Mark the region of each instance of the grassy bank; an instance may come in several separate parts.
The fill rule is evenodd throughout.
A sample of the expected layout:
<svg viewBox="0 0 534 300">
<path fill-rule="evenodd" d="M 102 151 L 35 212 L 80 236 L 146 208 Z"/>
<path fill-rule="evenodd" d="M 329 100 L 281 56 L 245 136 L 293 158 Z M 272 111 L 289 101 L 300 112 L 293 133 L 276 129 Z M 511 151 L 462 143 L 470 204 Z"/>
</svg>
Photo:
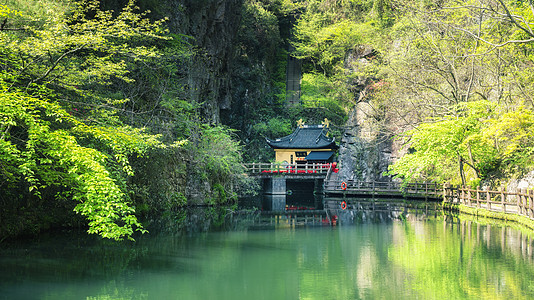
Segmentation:
<svg viewBox="0 0 534 300">
<path fill-rule="evenodd" d="M 534 230 L 534 221 L 529 218 L 525 216 L 518 215 L 513 213 L 509 213 L 490 211 L 486 209 L 482 208 L 475 208 L 460 204 L 443 203 L 443 210 L 451 212 L 457 212 L 464 215 L 468 215 L 473 217 L 478 222 L 485 219 L 489 219 L 493 220 L 507 222 L 506 226 L 517 227 L 510 224 L 511 223 L 515 223 L 530 230 Z"/>
</svg>

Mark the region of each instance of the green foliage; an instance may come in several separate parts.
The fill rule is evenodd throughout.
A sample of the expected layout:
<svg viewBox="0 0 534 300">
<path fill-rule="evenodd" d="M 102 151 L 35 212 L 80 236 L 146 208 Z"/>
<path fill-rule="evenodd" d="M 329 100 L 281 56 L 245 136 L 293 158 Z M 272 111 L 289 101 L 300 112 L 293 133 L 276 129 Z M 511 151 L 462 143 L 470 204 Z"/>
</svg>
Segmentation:
<svg viewBox="0 0 534 300">
<path fill-rule="evenodd" d="M 237 54 L 233 62 L 233 101 L 231 109 L 220 114 L 223 123 L 238 130 L 239 139 L 243 142 L 244 160 L 249 161 L 267 161 L 273 157 L 272 149 L 266 149 L 265 136 L 272 137 L 279 133 L 286 134 L 290 132 L 294 117 L 289 114 L 285 106 L 286 96 L 286 69 L 288 57 L 287 44 L 287 39 L 289 35 L 289 20 L 299 5 L 287 0 L 256 0 L 244 2 L 241 22 L 236 43 Z"/>
<path fill-rule="evenodd" d="M 495 104 L 485 101 L 467 103 L 456 106 L 457 114 L 438 121 L 421 124 L 415 129 L 408 132 L 410 152 L 405 155 L 390 168 L 390 173 L 410 180 L 420 178 L 438 181 L 450 180 L 456 178 L 453 182 L 458 184 L 462 174 L 470 169 L 472 177 L 467 179 L 471 185 L 480 183 L 480 179 L 490 179 L 495 176 L 509 175 L 524 172 L 534 167 L 531 159 L 534 147 L 532 140 L 534 132 L 534 113 L 521 106 L 512 111 L 502 113 Z"/>
<path fill-rule="evenodd" d="M 303 75 L 301 86 L 301 101 L 304 108 L 321 108 L 329 112 L 328 119 L 338 121 L 340 117 L 342 121 L 346 116 L 344 105 L 346 105 L 340 96 L 347 93 L 343 90 L 345 86 L 337 84 L 331 79 L 321 74 L 312 73 L 308 73 Z M 332 115 L 337 115 L 337 118 L 330 116 Z"/>
<path fill-rule="evenodd" d="M 178 208 L 183 207 L 187 204 L 187 199 L 181 192 L 177 192 L 172 194 L 172 200 L 169 209 L 174 209 Z"/>
<path fill-rule="evenodd" d="M 296 49 L 295 57 L 302 59 L 308 58 L 323 71 L 328 74 L 332 74 L 335 69 L 342 68 L 342 64 L 347 52 L 363 42 L 361 25 L 348 21 L 337 22 L 325 26 L 319 15 L 312 15 L 307 19 L 305 14 L 299 21 L 296 31 L 296 37 L 299 42 L 294 44 Z"/>
<path fill-rule="evenodd" d="M 389 0 L 374 0 L 373 5 L 372 12 L 373 20 L 377 22 L 379 26 L 384 28 L 392 25 L 394 21 L 394 15 L 392 7 L 393 1 Z"/>
<path fill-rule="evenodd" d="M 242 26 L 252 26 L 252 28 L 243 28 L 241 32 L 242 34 L 240 39 L 244 48 L 243 49 L 246 53 L 255 55 L 259 58 L 265 58 L 270 59 L 266 56 L 272 55 L 277 52 L 275 48 L 278 44 L 280 39 L 280 35 L 278 27 L 278 19 L 274 12 L 262 1 L 257 1 L 245 1 L 244 8 Z"/>
<path fill-rule="evenodd" d="M 120 187 L 121 177 L 115 178 L 108 169 L 115 165 L 125 176 L 133 174 L 127 157 L 132 154 L 141 155 L 149 148 L 159 144 L 155 138 L 128 127 L 117 128 L 88 126 L 78 121 L 58 105 L 17 92 L 8 92 L 4 90 L 0 97 L 0 126 L 2 133 L 0 140 L 0 150 L 1 174 L 6 180 L 2 182 L 2 188 L 12 189 L 16 186 L 22 184 L 34 195 L 40 198 L 42 194 L 53 188 L 60 188 L 54 198 L 71 197 L 79 203 L 74 210 L 89 219 L 89 233 L 95 233 L 104 237 L 118 240 L 132 235 L 134 230 L 144 231 L 134 215 L 134 209 L 128 205 L 128 198 Z M 83 139 L 97 143 L 102 143 L 108 147 L 102 151 L 81 145 L 78 141 Z"/>
<path fill-rule="evenodd" d="M 111 11 L 102 11 L 98 9 L 98 1 L 89 0 L 78 2 L 69 16 L 58 13 L 45 20 L 42 28 L 24 24 L 24 30 L 19 33 L 1 32 L 0 39 L 3 45 L 0 58 L 8 74 L 6 79 L 18 85 L 32 87 L 36 84 L 53 84 L 71 92 L 96 97 L 93 90 L 99 86 L 109 86 L 115 80 L 130 82 L 128 62 L 151 59 L 160 55 L 153 45 L 156 41 L 167 38 L 161 27 L 162 21 L 152 22 L 145 17 L 146 13 L 135 13 L 136 8 L 132 0 L 115 18 Z M 14 71 L 17 65 L 26 66 L 21 70 Z M 107 103 L 105 98 L 101 98 L 99 102 Z"/>
<path fill-rule="evenodd" d="M 227 201 L 227 196 L 223 186 L 219 184 L 215 184 L 213 187 L 213 192 L 216 204 L 225 204 Z"/>
<path fill-rule="evenodd" d="M 235 199 L 236 195 L 233 189 L 244 179 L 244 169 L 242 164 L 241 151 L 241 147 L 235 138 L 235 131 L 225 127 L 219 126 L 213 126 L 203 125 L 198 128 L 198 138 L 193 140 L 184 147 L 192 157 L 189 168 L 190 172 L 201 181 L 209 183 L 209 186 L 213 187 L 216 198 L 220 204 L 227 201 Z"/>
<path fill-rule="evenodd" d="M 334 126 L 342 126 L 346 120 L 346 114 L 360 98 L 359 92 L 363 89 L 367 78 L 377 78 L 379 70 L 374 63 L 360 62 L 359 57 L 362 48 L 368 44 L 380 40 L 380 34 L 378 26 L 372 20 L 376 11 L 385 4 L 380 1 L 309 1 L 309 5 L 298 21 L 294 29 L 294 37 L 291 42 L 295 49 L 292 55 L 304 61 L 301 94 L 302 103 L 304 107 L 317 109 L 333 122 Z"/>
<path fill-rule="evenodd" d="M 481 138 L 487 141 L 487 144 L 492 144 L 494 149 L 498 152 L 498 156 L 504 170 L 510 173 L 523 173 L 534 167 L 534 163 L 531 158 L 534 153 L 534 112 L 524 106 L 520 106 L 514 110 L 503 113 L 496 118 L 488 120 Z"/>
<path fill-rule="evenodd" d="M 287 119 L 279 118 L 273 118 L 265 122 L 258 123 L 254 125 L 254 130 L 262 136 L 267 137 L 280 137 L 288 135 L 292 132 L 294 126 Z"/>
<path fill-rule="evenodd" d="M 133 89 L 145 85 L 144 96 L 159 88 L 155 83 L 163 77 L 170 78 L 171 64 L 162 54 L 173 55 L 174 59 L 183 57 L 186 52 L 183 41 L 177 36 L 173 41 L 162 25 L 165 20 L 152 21 L 147 18 L 147 12 L 139 12 L 132 0 L 118 13 L 101 10 L 99 0 L 86 0 L 73 3 L 66 1 L 10 1 L 0 7 L 3 23 L 0 33 L 0 86 L 1 90 L 0 129 L 1 176 L 6 179 L 0 185 L 6 195 L 1 200 L 10 205 L 5 211 L 15 210 L 25 205 L 10 202 L 9 198 L 20 193 L 28 199 L 27 207 L 55 207 L 68 200 L 78 203 L 73 209 L 88 220 L 89 232 L 117 240 L 131 237 L 134 231 L 145 231 L 137 220 L 130 196 L 129 179 L 135 174 L 130 162 L 132 157 L 142 157 L 154 148 L 165 147 L 158 140 L 158 136 L 145 133 L 145 129 L 125 125 L 124 117 L 119 114 L 128 111 L 130 116 L 136 116 L 133 108 L 142 109 L 145 104 L 130 95 L 138 95 Z M 172 138 L 169 147 L 180 147 L 184 142 Z M 142 78 L 137 71 L 152 70 Z M 133 124 L 133 118 L 127 118 Z"/>
<path fill-rule="evenodd" d="M 533 37 L 530 23 L 534 18 L 531 2 L 503 1 L 496 6 L 493 1 L 405 1 L 401 4 L 393 1 L 374 0 L 370 1 L 309 1 L 295 28 L 295 56 L 305 61 L 302 85 L 302 97 L 305 107 L 324 107 L 330 112 L 348 110 L 360 101 L 368 102 L 369 112 L 362 109 L 367 121 L 375 122 L 382 134 L 405 136 L 407 154 L 396 162 L 390 172 L 406 179 L 447 180 L 476 185 L 482 181 L 519 175 L 531 168 L 530 117 L 533 106 L 532 63 Z"/>
</svg>

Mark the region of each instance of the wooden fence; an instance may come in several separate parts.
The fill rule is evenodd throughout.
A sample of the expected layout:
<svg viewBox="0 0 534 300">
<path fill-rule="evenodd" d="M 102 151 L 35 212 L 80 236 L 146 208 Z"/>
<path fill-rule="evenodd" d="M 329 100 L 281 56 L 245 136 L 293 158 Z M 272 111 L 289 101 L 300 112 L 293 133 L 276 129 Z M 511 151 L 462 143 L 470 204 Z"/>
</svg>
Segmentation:
<svg viewBox="0 0 534 300">
<path fill-rule="evenodd" d="M 443 188 L 444 202 L 461 204 L 472 207 L 483 208 L 492 211 L 514 213 L 532 218 L 534 218 L 534 191 L 532 190 L 520 189 L 516 191 L 505 191 L 503 187 L 499 191 L 474 189 L 466 187 L 455 187 L 448 184 L 445 184 Z"/>
</svg>

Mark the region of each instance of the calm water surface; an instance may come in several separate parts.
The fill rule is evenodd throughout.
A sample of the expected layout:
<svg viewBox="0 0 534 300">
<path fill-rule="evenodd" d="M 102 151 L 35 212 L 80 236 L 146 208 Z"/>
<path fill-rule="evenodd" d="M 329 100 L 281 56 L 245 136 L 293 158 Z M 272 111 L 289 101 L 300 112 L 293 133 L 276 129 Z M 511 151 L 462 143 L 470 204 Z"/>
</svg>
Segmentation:
<svg viewBox="0 0 534 300">
<path fill-rule="evenodd" d="M 534 266 L 532 250 L 534 245 L 532 237 L 518 230 L 439 216 L 398 221 L 390 220 L 338 226 L 292 226 L 284 219 L 268 226 L 250 225 L 250 218 L 236 226 L 206 232 L 164 233 L 145 235 L 133 243 L 116 244 L 77 234 L 56 234 L 30 241 L 0 244 L 0 299 L 454 299 L 534 299 Z"/>
</svg>

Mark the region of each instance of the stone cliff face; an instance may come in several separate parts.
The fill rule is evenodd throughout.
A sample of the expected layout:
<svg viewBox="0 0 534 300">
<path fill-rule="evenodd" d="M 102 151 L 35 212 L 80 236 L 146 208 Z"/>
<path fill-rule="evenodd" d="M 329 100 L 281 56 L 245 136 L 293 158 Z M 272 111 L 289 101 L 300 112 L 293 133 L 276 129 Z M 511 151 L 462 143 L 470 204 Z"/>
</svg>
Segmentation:
<svg viewBox="0 0 534 300">
<path fill-rule="evenodd" d="M 220 124 L 220 110 L 230 108 L 231 96 L 232 63 L 235 55 L 236 39 L 239 31 L 244 0 L 138 0 L 141 11 L 151 10 L 150 17 L 154 19 L 168 18 L 166 25 L 172 34 L 181 35 L 188 41 L 194 54 L 186 59 L 180 58 L 176 59 L 176 67 L 180 79 L 179 86 L 184 87 L 180 97 L 192 103 L 198 103 L 202 123 Z M 203 166 L 198 166 L 186 150 L 170 151 L 153 153 L 150 161 L 140 160 L 138 169 L 144 170 L 138 173 L 147 175 L 138 179 L 138 185 L 142 187 L 146 198 L 150 200 L 153 206 L 162 208 L 175 207 L 186 198 L 188 204 L 202 204 L 211 197 L 212 187 L 206 179 L 196 171 Z M 102 0 L 107 3 L 108 9 L 118 10 L 126 4 L 127 0 Z"/>
<path fill-rule="evenodd" d="M 155 18 L 169 17 L 168 26 L 172 33 L 189 36 L 196 52 L 185 65 L 180 65 L 186 88 L 186 97 L 202 105 L 202 118 L 213 125 L 221 122 L 220 110 L 231 111 L 237 110 L 239 114 L 246 115 L 247 104 L 255 102 L 249 98 L 260 99 L 265 92 L 250 90 L 239 82 L 232 83 L 232 79 L 237 80 L 250 81 L 252 78 L 241 78 L 239 74 L 231 74 L 237 69 L 232 66 L 236 63 L 237 39 L 240 28 L 244 0 L 164 0 L 155 2 L 151 0 L 140 0 L 141 9 L 151 9 Z M 355 105 L 350 112 L 341 142 L 338 159 L 342 162 L 340 173 L 342 179 L 369 180 L 387 180 L 383 175 L 392 160 L 396 146 L 389 137 L 381 134 L 381 124 L 376 119 L 376 115 L 366 95 L 372 78 L 359 77 L 353 84 L 353 91 L 356 96 Z M 349 55 L 346 61 L 346 68 L 358 74 L 368 64 L 375 53 L 372 48 L 363 46 Z M 252 73 L 265 73 L 265 70 L 260 70 Z M 232 95 L 237 98 L 232 100 Z M 235 107 L 230 107 L 233 102 Z"/>
<path fill-rule="evenodd" d="M 369 109 L 366 103 L 361 103 L 353 107 L 349 115 L 345 130 L 341 140 L 339 152 L 339 160 L 341 164 L 340 177 L 345 180 L 380 181 L 389 180 L 389 177 L 383 175 L 392 161 L 392 140 L 386 136 L 380 134 L 378 128 L 373 126 L 372 121 L 368 120 L 364 113 Z"/>
<path fill-rule="evenodd" d="M 347 180 L 380 181 L 391 180 L 388 176 L 383 175 L 387 170 L 396 155 L 396 150 L 398 147 L 391 137 L 383 133 L 384 121 L 383 113 L 377 110 L 371 100 L 367 95 L 372 79 L 361 76 L 352 83 L 352 89 L 355 95 L 356 104 L 351 109 L 340 144 L 339 155 L 339 160 L 341 164 L 340 173 L 340 179 Z M 370 60 L 374 54 L 374 50 L 369 47 L 363 46 L 347 57 L 346 64 L 347 68 L 355 73 L 364 73 L 359 71 L 371 62 Z"/>
<path fill-rule="evenodd" d="M 185 35 L 191 37 L 190 41 L 196 52 L 186 64 L 182 66 L 186 88 L 187 98 L 202 105 L 202 116 L 206 122 L 213 124 L 220 124 L 220 110 L 229 108 L 232 101 L 230 91 L 231 69 L 234 53 L 235 39 L 239 30 L 243 0 L 163 0 L 151 5 L 149 0 L 142 0 L 140 5 L 145 4 L 147 8 L 153 11 L 156 17 L 169 17 L 167 25 L 172 33 Z"/>
</svg>

